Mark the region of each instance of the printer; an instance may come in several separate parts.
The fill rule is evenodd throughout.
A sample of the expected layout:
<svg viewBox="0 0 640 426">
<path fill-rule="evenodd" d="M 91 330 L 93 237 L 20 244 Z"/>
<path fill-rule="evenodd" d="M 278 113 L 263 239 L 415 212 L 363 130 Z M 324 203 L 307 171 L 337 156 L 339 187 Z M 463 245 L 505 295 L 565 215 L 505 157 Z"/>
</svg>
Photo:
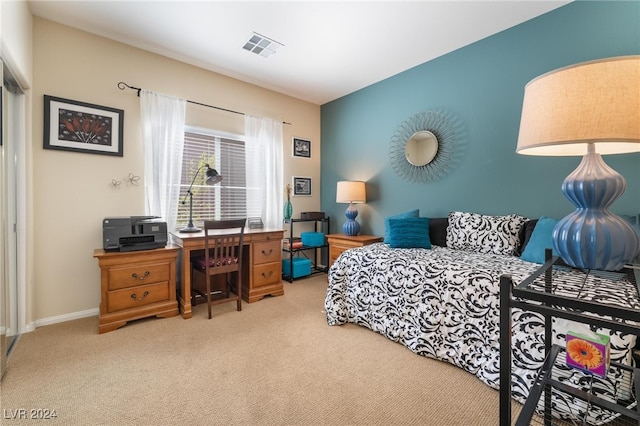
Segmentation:
<svg viewBox="0 0 640 426">
<path fill-rule="evenodd" d="M 129 217 L 111 217 L 103 219 L 103 249 L 106 251 L 119 251 L 123 252 L 152 249 L 165 247 L 168 239 L 166 222 L 158 220 L 158 216 L 131 216 Z"/>
</svg>

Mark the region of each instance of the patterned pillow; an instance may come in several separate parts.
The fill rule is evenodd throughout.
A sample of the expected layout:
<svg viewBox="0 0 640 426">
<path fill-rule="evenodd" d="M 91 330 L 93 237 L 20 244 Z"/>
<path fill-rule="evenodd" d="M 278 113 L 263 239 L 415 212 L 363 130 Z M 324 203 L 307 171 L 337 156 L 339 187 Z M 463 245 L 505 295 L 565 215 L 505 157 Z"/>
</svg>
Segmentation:
<svg viewBox="0 0 640 426">
<path fill-rule="evenodd" d="M 451 212 L 448 217 L 447 240 L 447 248 L 482 253 L 506 255 L 513 255 L 519 244 L 519 232 L 522 225 L 526 222 L 527 218 L 515 214 L 504 216 L 490 216 L 473 213 L 459 212 Z"/>
</svg>

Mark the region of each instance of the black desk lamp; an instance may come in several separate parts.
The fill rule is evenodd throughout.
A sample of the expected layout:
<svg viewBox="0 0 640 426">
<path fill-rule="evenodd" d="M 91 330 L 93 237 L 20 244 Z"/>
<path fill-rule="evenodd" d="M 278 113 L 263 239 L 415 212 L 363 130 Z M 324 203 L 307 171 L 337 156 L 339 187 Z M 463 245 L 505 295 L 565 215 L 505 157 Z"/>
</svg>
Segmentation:
<svg viewBox="0 0 640 426">
<path fill-rule="evenodd" d="M 213 185 L 218 183 L 222 181 L 223 177 L 214 169 L 210 168 L 209 164 L 205 164 L 205 165 L 199 168 L 196 173 L 189 187 L 185 196 L 182 201 L 182 204 L 184 204 L 188 195 L 190 201 L 189 212 L 189 221 L 187 226 L 179 230 L 179 232 L 186 233 L 193 233 L 201 231 L 201 229 L 194 226 L 192 215 L 193 217 L 192 201 L 193 195 L 191 191 L 193 185 L 200 171 L 201 170 L 206 167 L 207 168 L 206 175 L 206 179 L 205 183 L 208 185 Z"/>
</svg>

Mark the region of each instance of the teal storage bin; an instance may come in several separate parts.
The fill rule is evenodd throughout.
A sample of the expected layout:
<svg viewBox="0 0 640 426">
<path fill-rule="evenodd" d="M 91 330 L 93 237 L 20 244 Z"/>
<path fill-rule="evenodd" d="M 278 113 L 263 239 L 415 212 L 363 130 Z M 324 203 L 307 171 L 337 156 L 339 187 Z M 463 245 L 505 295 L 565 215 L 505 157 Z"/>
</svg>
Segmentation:
<svg viewBox="0 0 640 426">
<path fill-rule="evenodd" d="M 297 258 L 293 258 L 293 278 L 296 278 L 311 275 L 311 262 L 309 259 L 296 257 Z M 283 259 L 282 262 L 282 271 L 283 275 L 290 276 L 291 272 L 290 267 L 291 263 L 289 259 Z"/>
<path fill-rule="evenodd" d="M 301 232 L 301 239 L 304 246 L 312 246 L 310 247 L 320 246 L 324 245 L 325 241 L 325 234 L 321 232 Z"/>
</svg>

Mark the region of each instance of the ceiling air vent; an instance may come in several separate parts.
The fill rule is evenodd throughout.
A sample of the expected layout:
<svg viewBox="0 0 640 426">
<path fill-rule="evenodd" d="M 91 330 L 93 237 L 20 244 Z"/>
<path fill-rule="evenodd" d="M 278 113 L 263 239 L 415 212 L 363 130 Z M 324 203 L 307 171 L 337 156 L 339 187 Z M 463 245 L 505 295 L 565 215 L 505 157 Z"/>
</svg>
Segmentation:
<svg viewBox="0 0 640 426">
<path fill-rule="evenodd" d="M 277 49 L 284 45 L 283 44 L 264 36 L 254 32 L 246 43 L 244 44 L 243 49 L 264 57 L 267 57 L 276 52 Z"/>
</svg>

